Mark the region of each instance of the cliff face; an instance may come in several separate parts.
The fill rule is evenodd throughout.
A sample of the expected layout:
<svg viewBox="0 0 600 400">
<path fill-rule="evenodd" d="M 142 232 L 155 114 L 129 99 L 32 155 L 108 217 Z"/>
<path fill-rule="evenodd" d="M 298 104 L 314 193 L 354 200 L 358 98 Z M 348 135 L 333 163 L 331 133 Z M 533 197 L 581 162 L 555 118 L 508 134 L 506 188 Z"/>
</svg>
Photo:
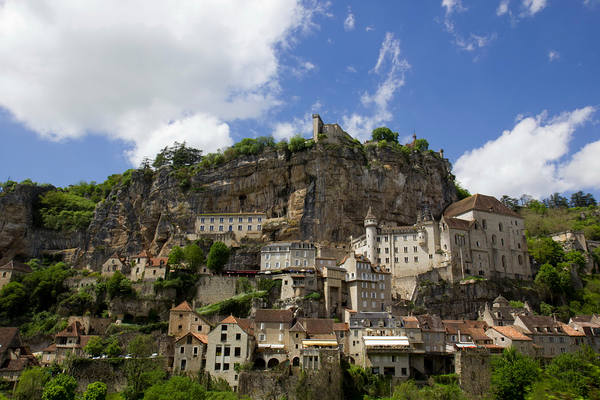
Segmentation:
<svg viewBox="0 0 600 400">
<path fill-rule="evenodd" d="M 128 184 L 116 186 L 106 200 L 97 205 L 93 219 L 86 233 L 62 233 L 36 228 L 33 224 L 33 212 L 39 195 L 50 188 L 19 185 L 14 192 L 0 195 L 0 263 L 15 257 L 36 257 L 45 252 L 61 251 L 77 263 L 97 268 L 114 252 L 125 255 L 148 249 L 155 254 L 166 254 L 172 245 L 183 243 L 187 233 L 194 233 L 196 214 L 213 212 L 264 211 L 268 219 L 262 223 L 265 240 L 303 239 L 346 243 L 351 235 L 363 234 L 363 219 L 370 205 L 379 219 L 400 224 L 413 224 L 423 204 L 427 204 L 435 216 L 439 216 L 444 208 L 456 199 L 449 163 L 432 152 L 406 154 L 384 147 L 318 143 L 310 149 L 295 153 L 269 149 L 257 156 L 245 156 L 182 178 L 182 171 L 164 167 L 154 172 L 134 171 Z M 190 182 L 182 189 L 182 181 Z"/>
<path fill-rule="evenodd" d="M 85 245 L 85 236 L 82 232 L 64 233 L 39 228 L 34 225 L 34 215 L 35 205 L 40 195 L 55 188 L 49 186 L 17 185 L 12 192 L 0 194 L 0 266 L 12 259 L 25 259 L 33 257 L 39 257 L 42 253 L 60 250 L 74 260 L 78 249 Z"/>
<path fill-rule="evenodd" d="M 363 234 L 363 219 L 370 205 L 378 218 L 401 224 L 413 224 L 423 204 L 428 204 L 434 215 L 439 216 L 444 208 L 456 199 L 449 163 L 432 152 L 414 153 L 409 156 L 387 148 L 336 145 L 329 143 L 318 143 L 314 148 L 293 154 L 268 150 L 257 156 L 244 156 L 211 169 L 203 170 L 190 177 L 190 189 L 183 190 L 180 184 L 181 180 L 170 167 L 163 167 L 151 177 L 140 171 L 135 172 L 129 185 L 114 190 L 106 201 L 98 205 L 87 235 L 86 260 L 93 268 L 115 251 L 124 254 L 150 249 L 154 254 L 165 254 L 172 245 L 181 241 L 185 234 L 194 232 L 195 216 L 200 213 L 217 212 L 264 211 L 268 219 L 263 225 L 263 232 L 268 240 L 302 239 L 336 242 L 346 242 L 350 236 Z"/>
</svg>

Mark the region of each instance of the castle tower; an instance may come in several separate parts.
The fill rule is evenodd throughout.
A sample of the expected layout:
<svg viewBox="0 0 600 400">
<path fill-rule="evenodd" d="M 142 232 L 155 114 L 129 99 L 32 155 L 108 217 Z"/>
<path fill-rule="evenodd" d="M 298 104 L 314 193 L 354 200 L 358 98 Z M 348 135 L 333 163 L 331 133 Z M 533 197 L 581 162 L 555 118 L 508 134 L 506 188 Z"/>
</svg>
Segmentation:
<svg viewBox="0 0 600 400">
<path fill-rule="evenodd" d="M 314 114 L 312 115 L 313 121 L 313 139 L 316 143 L 318 140 L 318 135 L 323 132 L 323 122 L 320 117 L 319 114 Z"/>
<path fill-rule="evenodd" d="M 367 257 L 372 264 L 377 264 L 376 251 L 377 223 L 377 219 L 372 212 L 372 208 L 370 206 L 364 221 L 364 226 L 366 230 L 367 253 Z"/>
</svg>

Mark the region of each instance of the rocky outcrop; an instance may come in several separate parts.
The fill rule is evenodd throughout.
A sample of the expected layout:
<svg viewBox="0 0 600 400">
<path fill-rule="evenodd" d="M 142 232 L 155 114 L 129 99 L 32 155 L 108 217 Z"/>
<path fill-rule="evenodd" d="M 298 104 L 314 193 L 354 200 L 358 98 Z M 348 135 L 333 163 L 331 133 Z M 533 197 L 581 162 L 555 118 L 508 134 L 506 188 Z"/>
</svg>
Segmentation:
<svg viewBox="0 0 600 400">
<path fill-rule="evenodd" d="M 387 147 L 342 145 L 327 143 L 319 143 L 312 148 L 298 153 L 292 153 L 270 149 L 257 156 L 244 156 L 212 168 L 201 170 L 189 176 L 182 176 L 182 172 L 164 166 L 151 176 L 141 171 L 133 172 L 130 184 L 116 188 L 107 199 L 97 207 L 94 218 L 89 228 L 86 249 L 86 263 L 95 268 L 115 251 L 124 254 L 132 254 L 143 249 L 149 249 L 155 254 L 165 254 L 173 244 L 180 243 L 185 234 L 194 231 L 195 217 L 198 213 L 217 212 L 264 211 L 269 219 L 264 224 L 263 231 L 267 240 L 284 240 L 295 239 L 346 242 L 350 235 L 361 235 L 363 220 L 369 205 L 378 217 L 401 224 L 413 224 L 422 205 L 428 204 L 434 215 L 439 216 L 444 208 L 456 198 L 449 162 L 433 152 L 417 152 L 407 155 Z"/>
<path fill-rule="evenodd" d="M 196 214 L 215 212 L 264 211 L 268 219 L 263 224 L 264 240 L 285 240 L 298 239 L 345 243 L 351 235 L 363 234 L 363 220 L 369 205 L 378 218 L 401 224 L 413 224 L 422 205 L 427 204 L 435 216 L 439 216 L 444 208 L 456 198 L 449 162 L 431 151 L 406 154 L 396 149 L 371 145 L 327 143 L 323 141 L 304 151 L 292 153 L 271 148 L 256 156 L 243 156 L 212 168 L 202 169 L 198 167 L 175 171 L 168 166 L 155 171 L 134 171 L 126 182 L 115 187 L 106 200 L 97 205 L 94 217 L 86 233 L 62 233 L 35 228 L 33 221 L 34 204 L 41 193 L 52 188 L 19 185 L 14 192 L 0 195 L 0 259 L 6 260 L 19 256 L 25 258 L 39 255 L 45 251 L 54 251 L 96 269 L 114 252 L 124 255 L 147 249 L 154 254 L 165 255 L 173 245 L 185 242 L 186 234 L 194 232 Z"/>
<path fill-rule="evenodd" d="M 11 192 L 0 194 L 0 266 L 12 259 L 27 259 L 33 257 L 38 257 L 45 253 L 51 253 L 56 250 L 68 252 L 69 248 L 74 253 L 85 244 L 85 234 L 81 232 L 74 232 L 66 233 L 53 231 L 37 227 L 34 221 L 35 207 L 40 195 L 55 188 L 51 186 L 39 186 L 18 184 Z M 73 255 L 73 259 L 78 258 Z"/>
</svg>

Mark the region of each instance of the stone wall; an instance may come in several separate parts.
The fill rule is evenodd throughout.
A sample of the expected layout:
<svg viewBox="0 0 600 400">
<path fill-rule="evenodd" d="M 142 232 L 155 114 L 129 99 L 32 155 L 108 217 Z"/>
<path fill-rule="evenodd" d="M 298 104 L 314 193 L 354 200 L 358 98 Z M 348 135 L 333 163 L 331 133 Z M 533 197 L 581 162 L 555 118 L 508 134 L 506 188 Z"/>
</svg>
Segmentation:
<svg viewBox="0 0 600 400">
<path fill-rule="evenodd" d="M 212 276 L 201 276 L 196 285 L 196 294 L 194 299 L 197 306 L 209 304 L 225 300 L 234 296 L 237 294 L 237 284 L 239 277 L 233 276 L 221 276 L 216 275 Z M 256 286 L 255 282 L 255 278 L 247 278 L 254 287 Z"/>
<path fill-rule="evenodd" d="M 484 349 L 469 349 L 471 350 L 458 351 L 455 355 L 455 371 L 459 376 L 459 382 L 462 389 L 467 393 L 476 398 L 482 398 L 489 391 L 490 385 L 491 374 L 490 355 L 488 351 Z"/>
<path fill-rule="evenodd" d="M 291 367 L 287 364 L 282 366 L 276 371 L 252 371 L 240 373 L 238 391 L 242 395 L 248 396 L 254 400 L 266 400 L 286 398 L 292 400 L 325 399 L 329 400 L 342 399 L 342 372 L 340 364 L 339 353 L 333 350 L 320 350 L 320 370 L 303 370 L 299 367 Z"/>
</svg>

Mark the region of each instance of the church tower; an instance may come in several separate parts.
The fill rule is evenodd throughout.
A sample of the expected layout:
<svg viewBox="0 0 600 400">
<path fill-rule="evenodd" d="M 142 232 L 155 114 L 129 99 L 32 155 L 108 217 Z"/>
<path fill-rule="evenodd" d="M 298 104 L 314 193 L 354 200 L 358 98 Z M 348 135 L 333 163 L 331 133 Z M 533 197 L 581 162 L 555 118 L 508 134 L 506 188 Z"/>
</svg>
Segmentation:
<svg viewBox="0 0 600 400">
<path fill-rule="evenodd" d="M 367 253 L 367 257 L 373 265 L 377 264 L 376 251 L 377 224 L 377 219 L 373 214 L 370 206 L 364 221 L 364 226 L 366 230 Z"/>
</svg>

